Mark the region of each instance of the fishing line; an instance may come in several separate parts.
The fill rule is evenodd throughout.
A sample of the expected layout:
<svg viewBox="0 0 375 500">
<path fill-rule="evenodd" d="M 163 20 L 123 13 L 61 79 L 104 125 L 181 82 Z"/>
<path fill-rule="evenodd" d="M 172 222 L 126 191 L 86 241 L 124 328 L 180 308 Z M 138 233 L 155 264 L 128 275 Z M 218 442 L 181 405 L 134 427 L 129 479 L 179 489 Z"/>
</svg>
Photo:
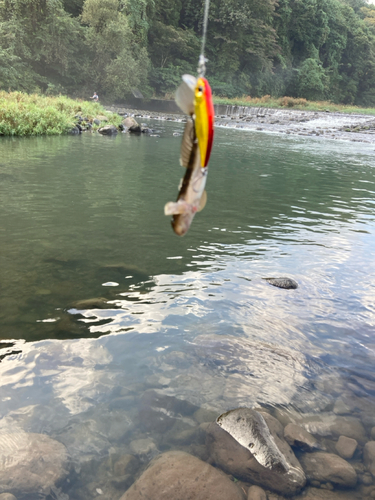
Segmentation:
<svg viewBox="0 0 375 500">
<path fill-rule="evenodd" d="M 199 58 L 198 69 L 198 73 L 199 77 L 204 77 L 206 71 L 206 67 L 205 64 L 207 60 L 204 55 L 204 51 L 205 47 L 207 30 L 208 17 L 209 7 L 209 0 L 205 0 L 205 6 L 203 22 L 203 30 L 202 39 L 201 52 Z"/>
</svg>

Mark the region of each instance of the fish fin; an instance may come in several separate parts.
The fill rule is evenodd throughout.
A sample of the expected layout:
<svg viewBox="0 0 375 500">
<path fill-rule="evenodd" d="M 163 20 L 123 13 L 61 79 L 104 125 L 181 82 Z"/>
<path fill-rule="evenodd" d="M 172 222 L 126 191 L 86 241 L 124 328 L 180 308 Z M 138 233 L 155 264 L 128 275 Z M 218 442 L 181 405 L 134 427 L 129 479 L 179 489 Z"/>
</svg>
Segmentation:
<svg viewBox="0 0 375 500">
<path fill-rule="evenodd" d="M 181 144 L 180 157 L 180 162 L 181 166 L 187 168 L 189 164 L 190 159 L 195 137 L 194 124 L 193 119 L 189 118 L 186 123 L 183 135 Z"/>
<path fill-rule="evenodd" d="M 206 190 L 204 190 L 200 200 L 200 203 L 197 212 L 200 212 L 205 207 L 207 200 L 207 194 Z"/>
<path fill-rule="evenodd" d="M 183 82 L 185 82 L 190 88 L 193 92 L 195 92 L 195 88 L 197 84 L 197 78 L 193 76 L 188 74 L 183 74 L 182 77 Z"/>
<path fill-rule="evenodd" d="M 194 112 L 194 99 L 195 93 L 196 79 L 194 76 L 185 74 L 182 78 L 183 81 L 177 89 L 175 95 L 175 102 L 184 113 L 191 116 Z"/>
<path fill-rule="evenodd" d="M 176 202 L 169 202 L 165 205 L 164 210 L 164 214 L 167 215 L 172 215 L 185 214 L 194 212 L 192 205 L 182 200 L 180 200 Z"/>
</svg>

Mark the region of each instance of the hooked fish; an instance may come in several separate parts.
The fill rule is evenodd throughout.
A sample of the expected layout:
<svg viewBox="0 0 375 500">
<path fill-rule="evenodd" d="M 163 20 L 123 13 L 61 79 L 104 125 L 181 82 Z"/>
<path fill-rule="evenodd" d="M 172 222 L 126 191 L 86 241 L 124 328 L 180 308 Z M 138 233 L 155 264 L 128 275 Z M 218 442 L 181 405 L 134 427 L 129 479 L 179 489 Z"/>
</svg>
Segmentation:
<svg viewBox="0 0 375 500">
<path fill-rule="evenodd" d="M 186 123 L 181 144 L 180 163 L 187 170 L 180 184 L 177 201 L 167 203 L 164 208 L 165 215 L 172 215 L 172 226 L 176 234 L 182 236 L 187 232 L 196 213 L 204 208 L 207 198 L 205 187 L 208 170 L 208 164 L 212 148 L 214 133 L 214 112 L 211 89 L 207 80 L 202 77 L 196 78 L 190 75 L 183 75 L 183 81 L 177 90 L 175 100 L 182 111 L 189 116 Z"/>
</svg>

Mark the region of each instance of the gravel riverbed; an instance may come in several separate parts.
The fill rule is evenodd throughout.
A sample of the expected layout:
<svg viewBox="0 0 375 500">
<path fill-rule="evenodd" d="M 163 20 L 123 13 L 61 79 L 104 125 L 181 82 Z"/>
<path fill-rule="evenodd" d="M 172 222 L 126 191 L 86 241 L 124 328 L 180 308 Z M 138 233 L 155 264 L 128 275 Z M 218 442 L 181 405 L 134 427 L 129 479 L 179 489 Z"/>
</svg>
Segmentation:
<svg viewBox="0 0 375 500">
<path fill-rule="evenodd" d="M 261 131 L 271 133 L 305 136 L 335 140 L 370 143 L 375 142 L 375 116 L 370 115 L 335 113 L 324 111 L 319 112 L 285 109 L 255 108 L 232 106 L 216 106 L 215 126 L 219 127 Z M 108 106 L 107 110 L 123 115 L 130 115 L 136 118 L 165 120 L 172 121 L 180 121 L 184 119 L 184 115 L 175 113 L 165 113 L 114 106 Z M 219 113 L 225 108 L 228 113 Z"/>
</svg>

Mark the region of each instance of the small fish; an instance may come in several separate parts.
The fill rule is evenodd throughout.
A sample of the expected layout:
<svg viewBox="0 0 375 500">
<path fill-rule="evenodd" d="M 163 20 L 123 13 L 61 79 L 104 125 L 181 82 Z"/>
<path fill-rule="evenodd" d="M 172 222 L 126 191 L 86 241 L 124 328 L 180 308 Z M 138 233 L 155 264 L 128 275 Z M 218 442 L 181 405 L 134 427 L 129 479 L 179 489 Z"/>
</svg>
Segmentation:
<svg viewBox="0 0 375 500">
<path fill-rule="evenodd" d="M 190 75 L 183 75 L 183 81 L 176 92 L 176 102 L 183 112 L 189 115 L 185 127 L 182 139 L 180 159 L 180 164 L 187 168 L 186 173 L 180 184 L 177 201 L 167 203 L 164 208 L 165 215 L 172 215 L 172 226 L 176 234 L 182 236 L 188 231 L 196 212 L 200 211 L 204 208 L 207 198 L 205 187 L 208 170 L 208 163 L 212 148 L 214 133 L 214 112 L 211 89 L 206 79 L 202 77 L 196 78 Z"/>
</svg>

